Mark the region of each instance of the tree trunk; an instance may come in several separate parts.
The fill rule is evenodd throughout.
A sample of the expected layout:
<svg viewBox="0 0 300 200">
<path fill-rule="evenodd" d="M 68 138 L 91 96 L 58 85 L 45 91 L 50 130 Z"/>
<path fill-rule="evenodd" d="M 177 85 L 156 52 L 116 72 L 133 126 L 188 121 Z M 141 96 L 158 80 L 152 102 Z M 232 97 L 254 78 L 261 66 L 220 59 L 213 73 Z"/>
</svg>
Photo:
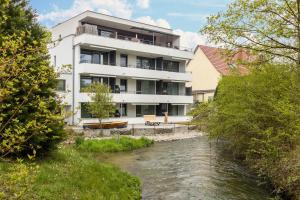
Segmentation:
<svg viewBox="0 0 300 200">
<path fill-rule="evenodd" d="M 103 137 L 103 130 L 102 123 L 102 119 L 98 118 L 99 124 L 100 124 L 101 134 Z"/>
</svg>

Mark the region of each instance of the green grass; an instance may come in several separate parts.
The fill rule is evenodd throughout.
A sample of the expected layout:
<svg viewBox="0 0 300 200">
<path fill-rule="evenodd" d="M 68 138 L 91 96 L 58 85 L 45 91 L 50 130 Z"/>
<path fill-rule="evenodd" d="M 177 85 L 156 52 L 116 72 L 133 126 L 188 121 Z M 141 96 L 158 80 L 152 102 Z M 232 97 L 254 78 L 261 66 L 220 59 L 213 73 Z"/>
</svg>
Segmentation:
<svg viewBox="0 0 300 200">
<path fill-rule="evenodd" d="M 108 164 L 98 162 L 89 154 L 83 154 L 76 150 L 71 148 L 64 148 L 56 153 L 51 159 L 48 159 L 39 163 L 40 167 L 36 180 L 34 184 L 33 190 L 38 199 L 88 199 L 109 199 L 113 200 L 122 199 L 140 199 L 141 195 L 140 188 L 140 183 L 138 178 L 132 176 L 125 172 L 120 171 L 118 168 Z"/>
<path fill-rule="evenodd" d="M 25 172 L 30 168 L 23 167 L 20 172 L 16 166 L 21 165 L 15 162 L 0 162 L 0 186 L 11 180 L 17 181 L 9 185 L 9 190 L 0 188 L 0 200 L 2 191 L 9 191 L 8 195 L 13 196 L 14 192 L 19 190 L 20 187 L 27 191 L 23 198 L 17 199 L 30 199 L 59 200 L 63 199 L 70 200 L 76 199 L 91 200 L 97 199 L 104 200 L 130 200 L 141 199 L 141 187 L 139 179 L 124 172 L 112 165 L 104 163 L 95 158 L 99 153 L 108 152 L 127 151 L 152 145 L 153 141 L 144 138 L 138 139 L 134 139 L 126 137 L 121 137 L 118 143 L 117 139 L 99 140 L 77 140 L 77 145 L 73 146 L 61 146 L 61 148 L 53 152 L 47 157 L 26 165 L 31 166 L 34 164 L 38 164 L 38 169 L 33 168 L 35 171 L 30 172 L 28 177 Z M 21 179 L 18 179 L 19 174 L 25 176 Z M 23 180 L 29 179 L 26 186 Z"/>
<path fill-rule="evenodd" d="M 153 144 L 153 141 L 146 138 L 135 139 L 127 137 L 120 137 L 119 140 L 117 138 L 98 140 L 84 140 L 76 141 L 77 147 L 80 150 L 92 152 L 103 152 L 101 153 L 107 152 L 111 152 L 128 151 L 140 148 L 147 147 Z"/>
</svg>

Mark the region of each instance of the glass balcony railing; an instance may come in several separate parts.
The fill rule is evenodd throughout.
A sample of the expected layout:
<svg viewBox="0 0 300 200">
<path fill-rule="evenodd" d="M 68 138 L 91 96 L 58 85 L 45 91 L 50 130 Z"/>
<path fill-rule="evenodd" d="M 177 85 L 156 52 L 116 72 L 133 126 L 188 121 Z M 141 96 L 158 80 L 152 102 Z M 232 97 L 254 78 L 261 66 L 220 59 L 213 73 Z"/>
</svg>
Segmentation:
<svg viewBox="0 0 300 200">
<path fill-rule="evenodd" d="M 91 62 L 91 60 L 86 60 L 82 59 L 81 61 L 80 59 L 80 63 L 96 64 L 110 66 L 129 68 L 135 68 L 142 69 L 153 70 L 160 71 L 171 72 L 182 73 L 186 73 L 191 74 L 191 72 L 187 71 L 184 72 L 176 70 L 168 69 L 164 68 L 164 67 L 160 69 L 155 69 L 155 66 L 145 65 L 129 65 L 129 64 L 121 66 L 120 64 L 105 64 L 100 62 L 96 63 Z"/>
<path fill-rule="evenodd" d="M 176 49 L 183 51 L 193 52 L 192 51 L 194 50 L 191 48 L 185 47 L 172 44 L 172 42 L 157 42 L 152 40 L 142 39 L 144 38 L 139 38 L 138 33 L 136 33 L 136 37 L 131 36 L 127 35 L 118 34 L 118 32 L 114 32 L 100 31 L 98 30 L 96 25 L 85 25 L 87 24 L 77 27 L 76 35 L 80 35 L 85 33 L 95 35 L 97 35 L 101 37 L 106 37 L 114 39 L 124 40 L 132 42 L 136 42 L 148 45 L 160 46 L 161 47 Z"/>
</svg>

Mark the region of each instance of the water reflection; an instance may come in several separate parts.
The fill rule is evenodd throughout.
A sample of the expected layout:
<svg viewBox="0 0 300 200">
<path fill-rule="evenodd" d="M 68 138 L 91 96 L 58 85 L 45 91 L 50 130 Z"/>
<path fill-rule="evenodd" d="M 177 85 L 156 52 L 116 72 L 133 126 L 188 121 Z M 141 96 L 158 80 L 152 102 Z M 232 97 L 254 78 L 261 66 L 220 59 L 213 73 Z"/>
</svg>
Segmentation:
<svg viewBox="0 0 300 200">
<path fill-rule="evenodd" d="M 107 161 L 115 164 L 127 171 L 141 178 L 142 182 L 143 199 L 184 200 L 254 200 L 266 199 L 270 197 L 267 191 L 263 188 L 258 186 L 257 181 L 254 176 L 248 173 L 246 169 L 223 154 L 213 143 L 211 146 L 206 137 L 170 142 L 157 143 L 152 147 L 128 153 L 111 154 Z"/>
</svg>

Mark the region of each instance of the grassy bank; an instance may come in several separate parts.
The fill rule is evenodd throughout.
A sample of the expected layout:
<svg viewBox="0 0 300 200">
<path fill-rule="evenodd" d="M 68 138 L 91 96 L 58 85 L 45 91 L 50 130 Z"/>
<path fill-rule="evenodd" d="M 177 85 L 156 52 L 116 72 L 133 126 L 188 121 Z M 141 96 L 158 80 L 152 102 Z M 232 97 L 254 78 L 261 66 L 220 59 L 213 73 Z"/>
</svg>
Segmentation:
<svg viewBox="0 0 300 200">
<path fill-rule="evenodd" d="M 141 193 L 140 182 L 138 178 L 130 175 L 116 167 L 96 160 L 95 157 L 98 153 L 124 151 L 145 147 L 151 145 L 152 141 L 143 138 L 138 140 L 127 138 L 120 138 L 119 143 L 116 139 L 104 140 L 96 140 L 82 141 L 76 146 L 62 146 L 57 151 L 53 152 L 46 158 L 29 163 L 7 162 L 0 162 L 0 199 L 44 199 L 48 200 L 65 199 L 109 199 L 113 200 L 122 199 L 141 199 Z"/>
<path fill-rule="evenodd" d="M 145 138 L 135 139 L 134 139 L 127 137 L 119 137 L 121 138 L 117 138 L 98 140 L 85 140 L 81 139 L 81 138 L 76 140 L 76 146 L 79 150 L 93 152 L 111 152 L 128 151 L 145 147 L 147 147 L 153 144 L 153 141 Z"/>
</svg>

